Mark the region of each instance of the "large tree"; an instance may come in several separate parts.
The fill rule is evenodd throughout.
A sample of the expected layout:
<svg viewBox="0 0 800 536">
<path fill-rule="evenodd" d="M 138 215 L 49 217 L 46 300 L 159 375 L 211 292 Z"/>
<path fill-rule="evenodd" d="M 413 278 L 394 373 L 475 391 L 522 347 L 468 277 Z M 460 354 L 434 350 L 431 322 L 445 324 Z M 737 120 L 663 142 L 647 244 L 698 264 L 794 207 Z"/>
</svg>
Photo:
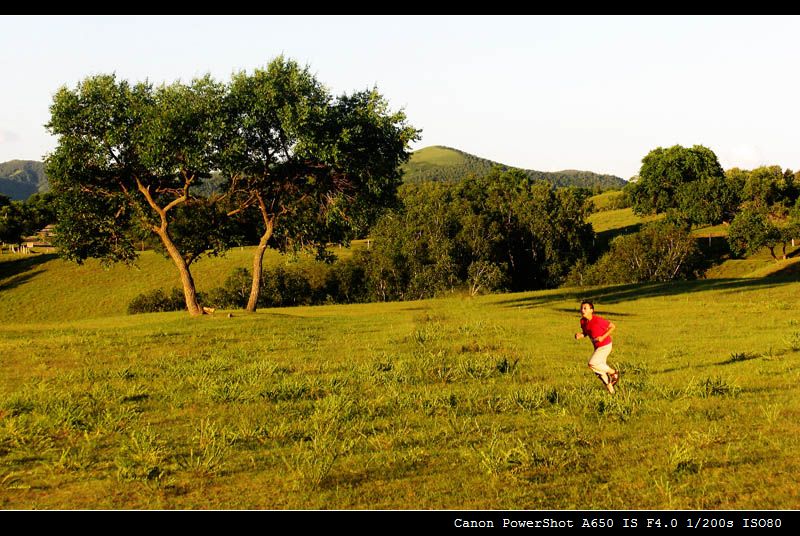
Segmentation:
<svg viewBox="0 0 800 536">
<path fill-rule="evenodd" d="M 663 221 L 649 223 L 636 233 L 618 236 L 612 240 L 609 250 L 590 269 L 575 270 L 571 276 L 573 284 L 584 285 L 603 285 L 623 283 L 634 283 L 656 281 L 660 282 L 685 279 L 692 279 L 700 275 L 703 269 L 703 260 L 697 245 L 696 239 L 691 235 L 689 227 Z"/>
<path fill-rule="evenodd" d="M 701 145 L 685 148 L 679 145 L 668 148 L 656 148 L 643 158 L 638 180 L 632 185 L 631 192 L 634 212 L 641 214 L 662 213 L 672 209 L 679 209 L 683 201 L 684 209 L 696 193 L 700 192 L 718 198 L 718 202 L 726 205 L 725 209 L 711 210 L 707 207 L 693 207 L 692 213 L 703 219 L 719 219 L 725 214 L 729 203 L 729 192 L 719 191 L 727 186 L 724 173 L 713 151 Z"/>
<path fill-rule="evenodd" d="M 195 192 L 214 168 L 218 142 L 224 118 L 222 111 L 224 87 L 207 77 L 186 84 L 178 83 L 155 88 L 149 83 L 130 84 L 111 75 L 97 75 L 80 82 L 75 89 L 61 88 L 54 97 L 48 129 L 59 138 L 57 148 L 46 160 L 47 173 L 58 202 L 59 216 L 57 240 L 63 255 L 78 262 L 94 256 L 108 262 L 135 260 L 134 228 L 144 229 L 156 235 L 179 271 L 188 311 L 194 316 L 204 312 L 198 302 L 190 266 L 200 255 L 224 248 L 214 225 L 201 226 L 198 220 L 212 221 L 217 207 Z M 194 231 L 175 234 L 175 221 Z"/>
<path fill-rule="evenodd" d="M 403 112 L 390 112 L 386 101 L 373 89 L 333 98 L 307 69 L 279 56 L 266 67 L 249 74 L 243 72 L 234 76 L 226 101 L 227 129 L 222 155 L 223 173 L 228 179 L 226 187 L 230 202 L 230 215 L 244 215 L 255 210 L 259 218 L 259 237 L 253 260 L 253 277 L 247 310 L 255 311 L 261 286 L 263 254 L 269 245 L 282 250 L 310 249 L 324 257 L 328 243 L 345 244 L 356 235 L 364 232 L 382 207 L 392 203 L 401 178 L 399 167 L 409 156 L 409 143 L 418 137 L 418 131 L 407 125 Z"/>
</svg>

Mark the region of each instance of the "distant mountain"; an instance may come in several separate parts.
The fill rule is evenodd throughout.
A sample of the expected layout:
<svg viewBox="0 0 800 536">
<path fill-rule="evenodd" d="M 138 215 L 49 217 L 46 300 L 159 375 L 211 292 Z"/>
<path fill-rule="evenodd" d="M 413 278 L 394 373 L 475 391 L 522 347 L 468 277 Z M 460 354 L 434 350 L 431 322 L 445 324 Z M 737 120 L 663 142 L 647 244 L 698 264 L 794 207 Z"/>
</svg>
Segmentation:
<svg viewBox="0 0 800 536">
<path fill-rule="evenodd" d="M 514 167 L 492 161 L 452 148 L 441 146 L 431 146 L 413 152 L 409 161 L 403 165 L 404 181 L 409 182 L 431 181 L 456 182 L 471 174 L 478 176 L 484 175 L 497 165 L 509 169 Z M 8 196 L 15 200 L 25 200 L 33 194 L 49 190 L 49 183 L 44 171 L 43 162 L 24 160 L 12 160 L 0 164 L 0 193 Z M 557 186 L 578 186 L 590 188 L 598 187 L 602 190 L 622 188 L 626 183 L 621 177 L 588 171 L 566 170 L 555 172 L 547 172 L 517 168 L 533 179 L 547 181 Z M 204 187 L 205 194 L 219 189 L 220 177 L 212 177 Z"/>
<path fill-rule="evenodd" d="M 495 165 L 510 169 L 515 167 L 502 164 L 451 148 L 442 146 L 432 146 L 415 151 L 408 162 L 403 167 L 405 182 L 437 181 L 448 182 L 456 182 L 471 174 L 478 176 L 485 175 Z M 621 188 L 627 183 L 622 178 L 612 175 L 595 173 L 590 171 L 566 170 L 555 172 L 547 172 L 517 168 L 535 180 L 544 180 L 558 187 L 567 186 L 577 186 L 589 188 L 598 187 L 603 190 Z"/>
<path fill-rule="evenodd" d="M 15 200 L 27 200 L 33 193 L 49 191 L 49 183 L 44 172 L 43 163 L 38 161 L 20 160 L 12 160 L 0 164 L 0 193 L 8 196 Z"/>
</svg>

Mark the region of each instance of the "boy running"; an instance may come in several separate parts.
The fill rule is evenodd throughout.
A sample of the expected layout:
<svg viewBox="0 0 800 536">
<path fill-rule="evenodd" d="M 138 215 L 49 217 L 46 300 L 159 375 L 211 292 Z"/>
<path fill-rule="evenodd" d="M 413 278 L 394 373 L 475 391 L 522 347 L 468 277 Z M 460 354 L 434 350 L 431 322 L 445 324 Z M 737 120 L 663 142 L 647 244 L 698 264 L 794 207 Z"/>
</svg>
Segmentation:
<svg viewBox="0 0 800 536">
<path fill-rule="evenodd" d="M 612 349 L 612 340 L 610 335 L 616 327 L 614 323 L 594 314 L 594 307 L 592 301 L 582 301 L 581 306 L 582 317 L 580 323 L 582 332 L 574 334 L 576 340 L 589 336 L 594 346 L 594 352 L 587 363 L 589 367 L 602 381 L 609 393 L 614 394 L 615 390 L 614 386 L 619 380 L 619 372 L 607 365 L 606 361 Z"/>
</svg>

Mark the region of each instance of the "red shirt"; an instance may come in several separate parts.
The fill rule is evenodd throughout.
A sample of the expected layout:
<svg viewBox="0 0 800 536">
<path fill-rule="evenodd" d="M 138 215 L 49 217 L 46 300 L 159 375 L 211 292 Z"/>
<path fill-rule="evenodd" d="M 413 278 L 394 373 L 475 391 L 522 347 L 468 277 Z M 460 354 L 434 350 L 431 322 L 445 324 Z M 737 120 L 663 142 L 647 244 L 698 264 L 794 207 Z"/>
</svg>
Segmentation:
<svg viewBox="0 0 800 536">
<path fill-rule="evenodd" d="M 601 336 L 606 333 L 611 322 L 597 315 L 593 315 L 592 319 L 588 320 L 582 317 L 580 323 L 583 334 L 590 337 L 595 348 L 607 345 L 613 343 L 610 336 L 599 342 L 594 342 L 596 338 Z"/>
</svg>

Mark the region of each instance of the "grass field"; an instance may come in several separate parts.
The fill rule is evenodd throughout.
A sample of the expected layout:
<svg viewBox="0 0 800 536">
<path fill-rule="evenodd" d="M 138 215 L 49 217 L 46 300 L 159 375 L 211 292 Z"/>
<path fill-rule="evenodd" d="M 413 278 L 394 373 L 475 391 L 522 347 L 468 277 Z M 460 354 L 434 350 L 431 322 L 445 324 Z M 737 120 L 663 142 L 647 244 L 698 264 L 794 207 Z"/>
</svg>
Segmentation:
<svg viewBox="0 0 800 536">
<path fill-rule="evenodd" d="M 621 198 L 624 193 L 620 190 L 613 190 L 592 196 L 591 199 L 597 211 L 604 211 L 608 209 L 611 204 Z"/>
<path fill-rule="evenodd" d="M 462 508 L 535 509 L 736 509 L 796 507 L 800 401 L 800 325 L 792 313 L 800 284 L 784 278 L 739 280 L 709 280 L 667 285 L 646 285 L 441 299 L 418 302 L 294 308 L 190 319 L 184 312 L 55 321 L 3 322 L 0 332 L 0 508 L 89 508 L 458 509 Z M 599 313 L 618 323 L 612 359 L 623 373 L 618 394 L 611 398 L 585 366 L 591 348 L 570 338 L 577 327 L 577 304 L 582 297 L 594 297 Z"/>
</svg>

